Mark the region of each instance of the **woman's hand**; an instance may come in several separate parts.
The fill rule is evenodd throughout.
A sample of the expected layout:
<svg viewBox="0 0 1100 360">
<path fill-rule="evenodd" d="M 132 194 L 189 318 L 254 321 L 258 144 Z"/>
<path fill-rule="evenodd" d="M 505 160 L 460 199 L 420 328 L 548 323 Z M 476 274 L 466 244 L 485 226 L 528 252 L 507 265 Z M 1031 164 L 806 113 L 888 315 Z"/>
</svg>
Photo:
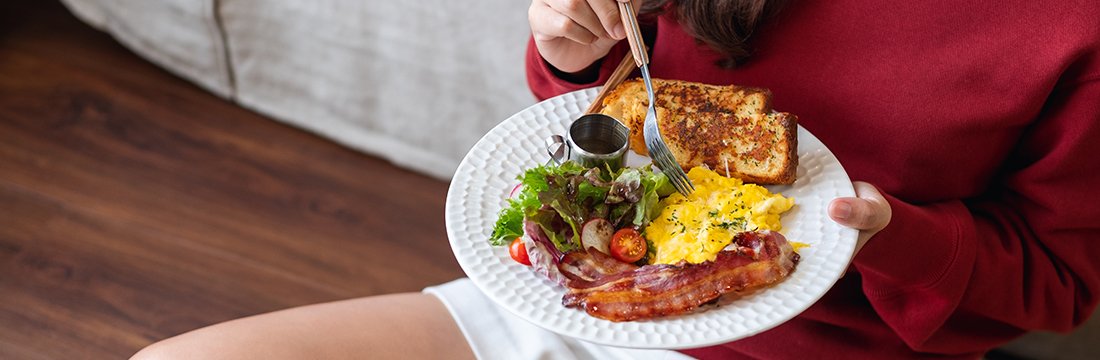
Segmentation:
<svg viewBox="0 0 1100 360">
<path fill-rule="evenodd" d="M 588 68 L 597 60 L 607 55 L 612 46 L 626 37 L 625 31 L 616 0 L 533 0 L 529 10 L 529 21 L 533 37 L 538 51 L 547 62 L 558 70 L 567 73 L 577 73 Z M 636 1 L 635 6 L 639 5 L 641 1 Z"/>
<path fill-rule="evenodd" d="M 837 223 L 860 231 L 855 250 L 857 254 L 870 238 L 887 226 L 891 220 L 892 212 L 890 205 L 877 189 L 868 183 L 859 181 L 853 182 L 856 197 L 838 198 L 831 201 L 828 207 L 828 214 Z"/>
</svg>

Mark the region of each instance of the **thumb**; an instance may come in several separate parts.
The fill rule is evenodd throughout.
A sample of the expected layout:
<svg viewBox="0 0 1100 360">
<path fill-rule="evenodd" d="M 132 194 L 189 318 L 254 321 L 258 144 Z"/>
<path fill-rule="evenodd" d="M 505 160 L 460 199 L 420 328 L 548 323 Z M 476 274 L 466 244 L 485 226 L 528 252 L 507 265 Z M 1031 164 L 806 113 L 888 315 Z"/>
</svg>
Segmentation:
<svg viewBox="0 0 1100 360">
<path fill-rule="evenodd" d="M 857 198 L 850 197 L 834 199 L 829 205 L 828 210 L 829 215 L 833 220 L 842 225 L 859 230 L 873 230 L 879 223 L 877 212 L 869 200 Z"/>
<path fill-rule="evenodd" d="M 828 206 L 828 215 L 839 224 L 860 230 L 868 230 L 875 232 L 885 227 L 890 221 L 892 211 L 888 202 L 875 186 L 861 181 L 855 181 L 853 186 L 856 197 L 835 198 Z"/>
<path fill-rule="evenodd" d="M 875 187 L 865 182 L 858 181 L 853 183 L 856 197 L 837 198 L 831 201 L 827 210 L 830 217 L 839 224 L 859 230 L 859 236 L 856 247 L 857 252 L 872 237 L 887 226 L 891 222 L 892 210 L 889 203 Z"/>
</svg>

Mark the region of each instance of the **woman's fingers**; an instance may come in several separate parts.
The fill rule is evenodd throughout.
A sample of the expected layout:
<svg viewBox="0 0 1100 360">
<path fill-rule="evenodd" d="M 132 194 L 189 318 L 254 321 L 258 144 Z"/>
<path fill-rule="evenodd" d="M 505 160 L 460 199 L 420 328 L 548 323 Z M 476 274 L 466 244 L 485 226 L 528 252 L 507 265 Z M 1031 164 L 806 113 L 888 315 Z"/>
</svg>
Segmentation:
<svg viewBox="0 0 1100 360">
<path fill-rule="evenodd" d="M 565 38 L 581 44 L 591 44 L 599 37 L 566 15 L 558 11 L 545 3 L 534 1 L 529 11 L 529 20 L 533 35 L 536 41 L 550 41 L 560 38 Z"/>
<path fill-rule="evenodd" d="M 853 183 L 856 197 L 837 198 L 831 201 L 828 207 L 828 214 L 836 222 L 845 226 L 860 230 L 857 246 L 857 251 L 872 237 L 888 225 L 891 219 L 892 213 L 889 203 L 874 186 L 864 182 L 858 181 Z"/>
<path fill-rule="evenodd" d="M 622 22 L 622 18 L 619 11 L 616 1 L 600 0 L 591 0 L 590 4 L 594 13 L 595 13 L 607 34 L 612 38 L 620 41 L 626 37 L 625 28 Z"/>
<path fill-rule="evenodd" d="M 871 230 L 877 228 L 882 222 L 882 217 L 875 206 L 869 201 L 865 199 L 855 198 L 838 198 L 831 202 L 829 209 L 829 215 L 837 222 L 845 226 L 860 230 Z"/>
<path fill-rule="evenodd" d="M 554 10 L 570 19 L 574 24 L 578 25 L 591 35 L 598 38 L 606 38 L 610 36 L 604 25 L 601 23 L 601 19 L 589 4 L 587 0 L 546 0 L 549 7 Z M 610 1 L 604 0 L 592 0 L 597 3 L 606 2 L 610 3 Z"/>
<path fill-rule="evenodd" d="M 600 38 L 620 40 L 625 38 L 625 32 L 618 9 L 617 3 L 612 0 L 534 0 L 529 10 L 529 19 L 532 29 L 536 36 L 536 40 L 547 41 L 560 37 L 569 39 L 582 44 L 590 44 Z"/>
<path fill-rule="evenodd" d="M 625 36 L 618 10 L 618 5 L 615 0 L 533 0 L 529 9 L 528 15 L 532 33 L 538 52 L 549 65 L 565 73 L 573 73 L 587 69 L 596 61 L 606 55 L 611 48 Z"/>
</svg>

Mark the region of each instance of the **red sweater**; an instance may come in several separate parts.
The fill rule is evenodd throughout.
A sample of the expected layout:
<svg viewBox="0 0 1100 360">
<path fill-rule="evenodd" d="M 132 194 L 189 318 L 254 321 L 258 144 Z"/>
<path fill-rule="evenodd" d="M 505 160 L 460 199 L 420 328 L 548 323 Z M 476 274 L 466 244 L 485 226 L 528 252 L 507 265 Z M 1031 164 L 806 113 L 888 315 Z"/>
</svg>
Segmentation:
<svg viewBox="0 0 1100 360">
<path fill-rule="evenodd" d="M 669 14 L 658 18 L 651 68 L 653 77 L 770 88 L 775 108 L 799 115 L 799 122 L 833 151 L 852 178 L 879 186 L 893 209 L 890 226 L 873 237 L 853 261 L 851 270 L 825 297 L 796 318 L 760 335 L 719 346 L 685 351 L 702 358 L 891 358 L 939 355 L 971 359 L 1030 330 L 1067 331 L 1086 320 L 1100 300 L 1100 122 L 1100 1 L 946 1 L 884 2 L 868 0 L 794 1 L 773 21 L 754 34 L 754 56 L 740 68 L 726 71 L 713 65 L 719 55 L 692 40 Z M 597 82 L 576 85 L 555 77 L 532 44 L 528 51 L 528 80 L 538 99 L 603 83 L 625 51 L 623 42 L 609 54 Z"/>
</svg>

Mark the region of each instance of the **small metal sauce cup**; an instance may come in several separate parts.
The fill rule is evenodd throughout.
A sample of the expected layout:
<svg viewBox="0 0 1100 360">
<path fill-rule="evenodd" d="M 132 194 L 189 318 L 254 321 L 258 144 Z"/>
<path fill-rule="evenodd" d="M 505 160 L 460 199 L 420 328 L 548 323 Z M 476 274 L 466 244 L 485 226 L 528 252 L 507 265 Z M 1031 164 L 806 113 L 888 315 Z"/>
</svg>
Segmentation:
<svg viewBox="0 0 1100 360">
<path fill-rule="evenodd" d="M 565 138 L 560 135 L 553 135 L 547 139 L 547 151 L 550 156 L 551 160 L 559 164 L 567 160 L 572 160 L 586 167 L 597 167 L 603 170 L 614 171 L 622 168 L 629 143 L 630 130 L 618 120 L 610 116 L 602 114 L 586 114 L 573 122 L 570 126 Z"/>
</svg>

